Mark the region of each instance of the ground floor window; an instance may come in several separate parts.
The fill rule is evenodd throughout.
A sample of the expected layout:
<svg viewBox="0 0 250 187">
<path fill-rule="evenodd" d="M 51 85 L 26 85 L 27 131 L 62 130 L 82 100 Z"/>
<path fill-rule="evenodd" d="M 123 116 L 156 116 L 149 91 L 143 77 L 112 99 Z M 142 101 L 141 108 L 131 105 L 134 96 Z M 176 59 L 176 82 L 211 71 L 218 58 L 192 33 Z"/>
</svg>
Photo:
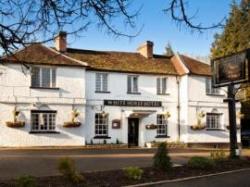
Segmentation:
<svg viewBox="0 0 250 187">
<path fill-rule="evenodd" d="M 56 112 L 54 111 L 32 111 L 31 114 L 31 130 L 34 131 L 42 131 L 40 132 L 47 131 L 53 131 L 55 130 L 56 120 Z"/>
<path fill-rule="evenodd" d="M 96 113 L 95 116 L 95 135 L 98 136 L 108 136 L 108 115 L 106 114 L 100 113 Z"/>
<path fill-rule="evenodd" d="M 157 136 L 167 136 L 167 121 L 165 115 L 162 114 L 158 114 L 157 117 Z"/>
<path fill-rule="evenodd" d="M 221 127 L 220 123 L 221 119 L 221 114 L 215 113 L 207 113 L 206 116 L 206 123 L 207 129 L 220 129 Z"/>
</svg>

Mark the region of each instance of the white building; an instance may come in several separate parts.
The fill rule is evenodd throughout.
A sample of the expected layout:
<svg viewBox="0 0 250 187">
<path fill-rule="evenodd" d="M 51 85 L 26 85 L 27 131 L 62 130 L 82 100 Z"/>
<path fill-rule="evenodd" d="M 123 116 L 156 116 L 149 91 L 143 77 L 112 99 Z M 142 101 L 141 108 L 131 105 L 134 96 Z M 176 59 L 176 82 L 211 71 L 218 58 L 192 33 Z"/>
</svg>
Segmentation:
<svg viewBox="0 0 250 187">
<path fill-rule="evenodd" d="M 95 51 L 67 48 L 66 43 L 66 34 L 61 32 L 55 40 L 56 48 L 49 48 L 39 44 L 33 44 L 22 50 L 16 52 L 14 56 L 5 57 L 1 58 L 0 75 L 0 146 L 10 147 L 39 146 L 67 146 L 84 145 L 88 143 L 114 143 L 118 141 L 126 144 L 144 147 L 145 143 L 156 141 L 168 141 L 172 142 L 179 141 L 189 144 L 220 144 L 229 142 L 229 132 L 226 127 L 228 123 L 228 115 L 227 104 L 222 102 L 226 95 L 222 90 L 212 89 L 210 81 L 210 66 L 183 55 L 178 54 L 172 57 L 153 54 L 153 43 L 148 41 L 134 53 Z M 74 110 L 75 116 L 71 117 Z M 240 140 L 238 132 L 238 142 Z"/>
</svg>

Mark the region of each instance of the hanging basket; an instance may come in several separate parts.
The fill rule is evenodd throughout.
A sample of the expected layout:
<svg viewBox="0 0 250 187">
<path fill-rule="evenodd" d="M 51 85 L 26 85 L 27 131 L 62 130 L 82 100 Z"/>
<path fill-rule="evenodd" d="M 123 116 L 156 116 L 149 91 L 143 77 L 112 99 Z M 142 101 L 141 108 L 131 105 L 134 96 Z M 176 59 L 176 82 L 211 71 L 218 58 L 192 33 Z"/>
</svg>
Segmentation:
<svg viewBox="0 0 250 187">
<path fill-rule="evenodd" d="M 204 125 L 192 125 L 190 128 L 193 130 L 202 130 L 206 128 L 206 126 Z"/>
<path fill-rule="evenodd" d="M 25 126 L 25 122 L 21 121 L 19 121 L 13 122 L 10 121 L 6 122 L 7 127 L 14 128 L 21 128 Z"/>
<path fill-rule="evenodd" d="M 74 128 L 82 126 L 81 125 L 81 123 L 79 122 L 65 122 L 63 126 L 65 128 Z"/>
</svg>

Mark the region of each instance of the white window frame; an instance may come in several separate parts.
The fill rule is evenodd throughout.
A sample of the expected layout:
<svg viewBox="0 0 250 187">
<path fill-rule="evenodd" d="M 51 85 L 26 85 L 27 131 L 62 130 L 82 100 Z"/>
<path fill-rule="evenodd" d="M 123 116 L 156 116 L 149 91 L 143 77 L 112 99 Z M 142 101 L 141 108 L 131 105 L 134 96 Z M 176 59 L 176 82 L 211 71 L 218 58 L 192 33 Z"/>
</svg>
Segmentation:
<svg viewBox="0 0 250 187">
<path fill-rule="evenodd" d="M 222 115 L 221 113 L 217 113 L 209 112 L 211 113 L 206 113 L 206 128 L 208 129 L 217 130 L 222 129 L 221 121 L 222 119 Z"/>
<path fill-rule="evenodd" d="M 220 88 L 213 88 L 212 85 L 212 79 L 210 78 L 206 78 L 205 82 L 206 90 L 206 94 L 209 95 L 221 95 L 221 91 Z"/>
<path fill-rule="evenodd" d="M 168 78 L 166 77 L 157 77 L 156 82 L 156 91 L 158 95 L 163 95 L 167 94 L 167 90 L 168 86 L 167 88 Z M 164 81 L 162 80 L 165 80 L 165 84 L 164 86 Z"/>
<path fill-rule="evenodd" d="M 45 88 L 56 88 L 56 77 L 57 71 L 56 73 L 56 68 L 48 66 L 33 66 L 32 69 L 32 73 L 35 73 L 33 71 L 34 68 L 37 68 L 39 72 L 39 82 L 38 84 L 34 83 L 33 82 L 33 74 L 31 76 L 31 85 L 32 87 Z M 43 86 L 43 84 L 45 81 L 43 77 L 43 70 L 45 69 L 49 69 L 49 85 L 47 86 Z M 53 73 L 54 70 L 54 75 Z"/>
<path fill-rule="evenodd" d="M 108 130 L 109 132 L 108 125 L 108 116 L 107 114 L 99 113 L 95 113 L 95 136 L 102 137 L 107 137 L 108 135 Z M 103 132 L 106 131 L 106 133 Z"/>
<path fill-rule="evenodd" d="M 139 92 L 139 76 L 137 75 L 128 75 L 127 80 L 127 93 L 132 94 L 138 94 Z"/>
<path fill-rule="evenodd" d="M 43 112 L 45 111 L 32 111 L 31 114 L 31 131 L 34 132 L 54 132 L 56 129 L 56 113 L 55 111 L 51 112 L 49 111 Z M 35 116 L 38 116 L 38 119 L 33 119 L 37 117 Z M 33 121 L 33 120 L 37 120 L 38 121 Z M 46 117 L 46 122 L 45 120 Z"/>
<path fill-rule="evenodd" d="M 165 115 L 163 114 L 157 114 L 156 118 L 157 117 L 156 121 L 157 119 L 157 136 L 167 136 L 168 134 L 168 123 Z"/>
<path fill-rule="evenodd" d="M 108 79 L 109 79 L 108 73 L 98 73 L 100 72 L 96 73 L 95 90 L 97 92 L 105 92 L 105 93 L 109 92 L 108 89 L 108 81 L 109 83 Z M 105 82 L 106 80 L 106 84 Z"/>
</svg>

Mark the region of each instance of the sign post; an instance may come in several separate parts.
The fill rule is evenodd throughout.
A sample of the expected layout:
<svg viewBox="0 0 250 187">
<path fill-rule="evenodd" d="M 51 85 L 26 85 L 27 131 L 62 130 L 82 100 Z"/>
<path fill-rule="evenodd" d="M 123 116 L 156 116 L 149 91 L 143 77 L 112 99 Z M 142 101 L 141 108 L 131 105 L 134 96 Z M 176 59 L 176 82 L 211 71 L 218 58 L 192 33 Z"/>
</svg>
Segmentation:
<svg viewBox="0 0 250 187">
<path fill-rule="evenodd" d="M 250 58 L 250 49 L 247 49 L 247 50 L 228 56 L 212 60 L 213 80 L 213 87 L 219 87 L 228 86 L 228 98 L 224 100 L 224 101 L 228 102 L 229 114 L 229 119 L 230 141 L 230 157 L 233 158 L 238 158 L 239 154 L 238 149 L 237 139 L 236 116 L 236 111 L 235 102 L 236 104 L 235 96 L 235 92 L 234 85 L 237 84 L 249 82 L 250 78 L 249 77 L 250 68 L 249 64 Z"/>
</svg>

